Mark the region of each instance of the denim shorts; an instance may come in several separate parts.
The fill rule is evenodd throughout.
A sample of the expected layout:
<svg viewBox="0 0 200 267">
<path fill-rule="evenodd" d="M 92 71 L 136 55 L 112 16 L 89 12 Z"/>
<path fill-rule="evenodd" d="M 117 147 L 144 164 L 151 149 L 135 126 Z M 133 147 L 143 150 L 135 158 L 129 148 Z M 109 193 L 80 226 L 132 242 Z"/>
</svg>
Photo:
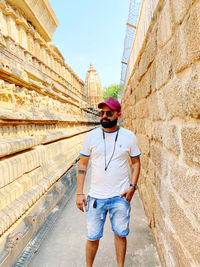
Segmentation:
<svg viewBox="0 0 200 267">
<path fill-rule="evenodd" d="M 109 212 L 109 216 L 111 223 L 112 227 L 112 231 L 116 234 L 121 237 L 126 237 L 129 233 L 130 209 L 131 211 L 130 204 L 124 197 L 117 196 L 115 197 L 104 199 L 98 199 L 92 198 L 94 197 L 89 197 L 88 204 L 87 230 L 87 238 L 92 241 L 100 239 L 103 235 L 103 231 L 105 220 L 106 220 L 107 212 Z M 96 209 L 94 203 L 96 199 L 96 207 Z"/>
</svg>

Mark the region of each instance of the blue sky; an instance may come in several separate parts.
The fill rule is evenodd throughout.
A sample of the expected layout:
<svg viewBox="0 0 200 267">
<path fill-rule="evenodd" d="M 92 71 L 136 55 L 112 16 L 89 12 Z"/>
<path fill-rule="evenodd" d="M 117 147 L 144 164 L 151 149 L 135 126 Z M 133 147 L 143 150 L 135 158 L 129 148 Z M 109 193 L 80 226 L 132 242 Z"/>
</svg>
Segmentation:
<svg viewBox="0 0 200 267">
<path fill-rule="evenodd" d="M 123 51 L 125 33 L 126 29 L 126 24 L 128 16 L 129 0 L 58 0 L 49 0 L 50 3 L 59 21 L 59 25 L 54 34 L 52 42 L 56 45 L 63 55 L 67 64 L 71 67 L 80 78 L 85 82 L 85 76 L 91 62 L 100 75 L 102 87 L 107 86 L 113 83 L 119 83 L 121 71 L 121 59 Z"/>
</svg>

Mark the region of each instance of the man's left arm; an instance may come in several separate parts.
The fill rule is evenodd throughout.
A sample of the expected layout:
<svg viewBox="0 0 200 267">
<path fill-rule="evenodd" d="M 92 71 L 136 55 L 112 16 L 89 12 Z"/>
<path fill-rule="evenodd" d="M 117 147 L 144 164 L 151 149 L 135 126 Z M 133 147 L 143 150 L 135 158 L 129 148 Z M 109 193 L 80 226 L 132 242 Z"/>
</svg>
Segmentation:
<svg viewBox="0 0 200 267">
<path fill-rule="evenodd" d="M 131 182 L 131 184 L 135 184 L 136 185 L 138 181 L 140 172 L 140 158 L 139 156 L 135 158 L 131 158 L 132 164 Z M 132 186 L 131 186 L 123 192 L 120 196 L 122 197 L 125 196 L 127 201 L 130 202 L 135 192 L 135 188 Z"/>
</svg>

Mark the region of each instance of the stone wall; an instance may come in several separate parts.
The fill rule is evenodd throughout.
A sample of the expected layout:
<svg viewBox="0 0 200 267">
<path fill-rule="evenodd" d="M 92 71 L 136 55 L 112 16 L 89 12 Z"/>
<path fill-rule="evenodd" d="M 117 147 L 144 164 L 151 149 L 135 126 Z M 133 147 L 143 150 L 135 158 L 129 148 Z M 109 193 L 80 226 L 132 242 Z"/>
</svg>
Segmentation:
<svg viewBox="0 0 200 267">
<path fill-rule="evenodd" d="M 47 22 L 43 30 L 40 26 L 40 14 L 41 16 L 41 24 L 48 20 L 52 23 L 56 19 L 47 1 L 37 1 L 37 6 L 34 5 L 34 1 L 26 0 L 17 1 L 17 5 L 12 5 L 15 1 L 8 1 L 0 0 L 0 266 L 11 266 L 16 258 L 33 235 L 39 228 L 60 199 L 76 180 L 75 175 L 68 177 L 68 172 L 78 160 L 82 142 L 86 132 L 94 128 L 98 122 L 97 111 L 88 105 L 83 82 L 66 63 L 61 53 L 52 43 L 47 41 L 52 35 L 51 28 Z M 38 9 L 42 4 L 44 13 L 41 15 Z M 64 183 L 60 179 L 65 174 Z M 36 14 L 33 19 L 30 14 Z M 25 3 L 29 8 L 27 10 Z"/>
<path fill-rule="evenodd" d="M 161 261 L 163 266 L 200 266 L 200 260 L 200 132 L 200 22 L 200 0 L 166 0 L 159 1 L 154 11 L 145 36 L 140 45 L 134 65 L 130 56 L 129 63 L 132 67 L 122 99 L 123 111 L 123 125 L 136 133 L 142 154 L 141 158 L 142 168 L 139 183 L 139 190 L 150 225 L 152 229 Z M 140 15 L 139 25 L 146 22 L 141 20 L 143 9 Z M 137 29 L 136 35 L 140 34 Z"/>
</svg>

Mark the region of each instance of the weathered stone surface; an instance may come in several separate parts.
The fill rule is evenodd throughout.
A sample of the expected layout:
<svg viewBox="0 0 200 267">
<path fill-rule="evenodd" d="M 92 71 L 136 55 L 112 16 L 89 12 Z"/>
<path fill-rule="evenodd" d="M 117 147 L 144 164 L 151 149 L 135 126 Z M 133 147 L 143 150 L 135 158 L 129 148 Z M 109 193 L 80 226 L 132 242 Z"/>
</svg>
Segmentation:
<svg viewBox="0 0 200 267">
<path fill-rule="evenodd" d="M 139 81 L 141 78 L 148 69 L 151 64 L 155 58 L 157 50 L 157 25 L 155 25 L 152 31 L 151 35 L 150 35 L 144 50 L 142 54 L 141 59 L 139 63 L 139 70 L 138 68 L 139 74 Z"/>
<path fill-rule="evenodd" d="M 167 107 L 165 101 L 164 96 L 162 92 L 163 91 L 161 91 L 153 93 L 147 100 L 148 105 L 148 109 L 149 117 L 151 120 L 158 120 L 162 119 L 163 120 L 167 120 L 169 119 L 169 115 L 167 109 Z"/>
<path fill-rule="evenodd" d="M 141 162 L 141 164 L 143 167 L 143 172 L 146 177 L 148 177 L 148 175 L 147 175 L 149 171 L 149 157 L 148 157 L 144 154 L 142 154 L 140 158 Z"/>
<path fill-rule="evenodd" d="M 175 22 L 175 23 L 179 24 L 183 21 L 184 17 L 187 13 L 189 9 L 195 1 L 196 0 L 170 0 L 172 8 L 172 12 L 173 18 Z"/>
<path fill-rule="evenodd" d="M 150 95 L 152 87 L 152 85 L 151 80 L 149 76 L 151 75 L 150 71 L 149 71 L 145 73 L 137 87 L 136 87 L 134 91 L 135 95 L 136 102 L 140 101 L 141 99 L 145 98 Z"/>
<path fill-rule="evenodd" d="M 180 81 L 177 79 L 172 79 L 164 86 L 162 92 L 163 92 L 163 96 L 167 110 L 168 118 L 178 117 L 183 118 L 185 117 L 184 109 L 183 106 L 184 104 L 182 100 L 181 91 Z"/>
<path fill-rule="evenodd" d="M 138 133 L 138 137 L 137 140 L 138 138 L 138 143 L 141 153 L 143 153 L 147 155 L 149 154 L 149 140 L 145 135 L 139 134 Z"/>
<path fill-rule="evenodd" d="M 148 105 L 149 119 L 155 121 L 155 120 L 159 120 L 160 118 L 158 103 L 157 95 L 155 93 L 153 94 L 149 97 L 148 96 L 147 102 L 148 100 Z"/>
<path fill-rule="evenodd" d="M 137 60 L 137 65 L 133 66 L 134 70 L 132 74 L 131 81 L 136 100 L 136 105 L 129 102 L 130 92 L 125 89 L 126 93 L 122 103 L 123 108 L 128 104 L 129 112 L 123 118 L 126 122 L 128 128 L 130 123 L 136 130 L 136 134 L 143 152 L 141 158 L 141 173 L 139 181 L 139 190 L 150 225 L 152 229 L 161 261 L 164 266 L 199 266 L 200 262 L 199 254 L 200 238 L 199 197 L 200 179 L 199 175 L 200 159 L 199 119 L 200 115 L 200 91 L 199 87 L 200 81 L 199 45 L 200 27 L 200 0 L 195 0 L 173 0 L 159 1 L 159 7 L 154 14 L 154 18 L 148 26 L 149 31 L 146 37 L 146 42 L 140 44 L 141 50 Z M 148 117 L 143 116 L 143 103 L 147 103 L 148 111 Z M 147 142 L 150 147 L 150 153 L 144 150 Z M 139 21 L 138 30 L 144 25 L 144 21 Z M 140 37 L 141 32 L 136 32 L 136 40 Z M 153 1 L 148 1 L 149 7 L 153 5 Z M 128 68 L 134 64 L 129 62 Z M 129 115 L 132 114 L 132 121 Z M 135 50 L 132 54 L 139 51 Z M 148 3 L 144 1 L 143 5 Z"/>
<path fill-rule="evenodd" d="M 177 265 L 176 266 L 186 267 L 190 267 L 195 266 L 195 262 L 193 261 L 191 256 L 188 256 L 189 253 L 185 251 L 184 250 L 180 241 L 178 241 L 177 237 L 172 231 L 168 230 L 168 241 L 171 248 L 171 250 L 173 257 L 175 263 L 173 263 Z"/>
<path fill-rule="evenodd" d="M 170 219 L 176 232 L 176 233 L 180 239 L 184 244 L 184 245 L 194 258 L 195 261 L 199 264 L 200 264 L 200 233 L 199 228 L 196 224 L 192 223 L 191 218 L 188 218 L 183 208 L 177 202 L 175 198 L 171 195 L 169 200 L 170 206 Z"/>
<path fill-rule="evenodd" d="M 178 26 L 175 35 L 174 41 L 173 58 L 173 65 L 176 72 L 177 72 L 189 65 L 200 58 L 199 44 L 200 42 L 200 26 L 199 28 L 200 20 L 199 13 L 198 11 L 200 7 L 200 2 L 196 0 L 196 2 L 189 11 L 185 17 L 183 23 L 182 23 L 179 28 Z"/>
<path fill-rule="evenodd" d="M 194 127 L 186 126 L 181 129 L 182 144 L 185 158 L 185 159 L 191 161 L 199 166 L 200 166 L 200 140 L 199 127 Z"/>
<path fill-rule="evenodd" d="M 195 64 L 194 64 L 190 67 L 184 71 L 177 75 L 179 79 L 178 81 L 181 85 L 181 89 L 180 90 L 183 109 L 185 113 L 185 114 L 198 119 L 200 118 L 200 86 L 199 88 L 200 80 L 200 74 L 199 76 L 200 70 L 200 64 L 199 62 Z"/>
<path fill-rule="evenodd" d="M 181 150 L 180 142 L 179 137 L 179 132 L 176 125 L 172 124 L 167 124 L 169 125 L 164 126 L 163 145 L 164 143 L 165 147 L 172 151 L 177 155 L 179 155 Z"/>
<path fill-rule="evenodd" d="M 136 104 L 136 117 L 139 118 L 147 118 L 148 116 L 148 107 L 147 102 L 146 100 L 142 100 Z M 128 113 L 131 114 L 131 113 L 132 112 Z"/>
<path fill-rule="evenodd" d="M 162 122 L 156 122 L 152 124 L 152 128 L 151 133 L 152 131 L 152 136 L 153 140 L 160 142 L 161 144 L 163 143 L 165 128 L 165 124 Z"/>
<path fill-rule="evenodd" d="M 193 171 L 188 168 L 188 166 L 179 164 L 173 160 L 171 160 L 169 164 L 169 170 L 170 180 L 172 185 L 181 198 L 187 203 L 187 206 L 188 210 L 194 214 L 196 218 L 200 221 L 200 205 L 199 207 L 200 199 L 200 189 L 199 185 L 200 175 L 198 171 Z"/>
<path fill-rule="evenodd" d="M 159 51 L 156 58 L 156 88 L 158 89 L 166 83 L 167 83 L 170 78 L 171 78 L 173 71 L 172 56 L 172 52 L 173 48 L 172 45 L 172 41 L 171 41 L 167 43 L 167 45 L 162 48 L 163 49 Z"/>
<path fill-rule="evenodd" d="M 136 127 L 137 131 L 136 129 L 137 134 L 140 134 L 145 135 L 146 132 L 145 127 L 145 121 L 140 119 L 136 119 L 135 121 Z"/>
<path fill-rule="evenodd" d="M 157 32 L 158 38 L 157 36 L 158 41 L 158 45 L 159 47 L 163 47 L 171 37 L 172 35 L 172 17 L 171 19 L 172 14 L 170 4 L 170 0 L 166 1 L 162 11 L 160 15 L 158 26 L 158 30 Z"/>
</svg>

